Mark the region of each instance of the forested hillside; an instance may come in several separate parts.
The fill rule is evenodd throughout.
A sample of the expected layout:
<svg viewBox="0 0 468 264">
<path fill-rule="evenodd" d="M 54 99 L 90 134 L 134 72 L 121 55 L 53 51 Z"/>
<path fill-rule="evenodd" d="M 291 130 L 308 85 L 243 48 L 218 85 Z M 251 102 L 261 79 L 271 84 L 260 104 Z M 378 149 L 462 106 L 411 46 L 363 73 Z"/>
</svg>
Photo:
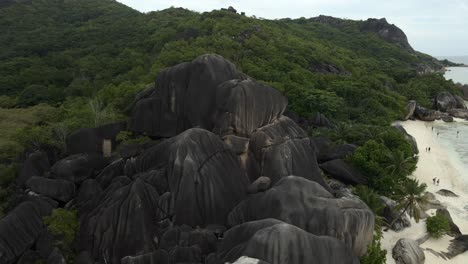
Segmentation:
<svg viewBox="0 0 468 264">
<path fill-rule="evenodd" d="M 358 150 L 345 160 L 362 172 L 373 198 L 382 195 L 395 194 L 397 188 L 415 168 L 416 160 L 414 151 L 403 135 L 396 129 L 389 129 L 391 122 L 406 117 L 408 100 L 416 100 L 420 106 L 433 108 L 433 99 L 439 92 L 448 91 L 458 95 L 458 87 L 442 77 L 443 64 L 428 55 L 417 52 L 409 44 L 403 31 L 383 19 L 356 21 L 323 16 L 310 18 L 269 20 L 247 16 L 231 8 L 203 13 L 199 13 L 180 8 L 172 8 L 156 12 L 142 13 L 111 0 L 0 0 L 0 110 L 0 216 L 17 205 L 8 198 L 17 190 L 13 183 L 18 174 L 18 167 L 27 155 L 41 149 L 55 162 L 68 154 L 66 138 L 78 128 L 99 126 L 129 118 L 136 95 L 142 90 L 155 88 L 155 79 L 164 69 L 185 62 L 190 62 L 204 54 L 219 54 L 233 63 L 238 71 L 281 92 L 289 100 L 288 113 L 298 119 L 311 121 L 322 113 L 332 122 L 324 128 L 304 127 L 311 136 L 323 136 L 338 144 L 353 143 Z M 133 132 L 120 132 L 118 139 L 122 142 L 143 143 L 160 137 Z M 69 244 L 66 249 L 60 248 L 73 256 L 74 252 Z M 392 170 L 386 169 L 395 164 L 402 165 Z M 76 217 L 76 211 L 67 216 Z"/>
</svg>

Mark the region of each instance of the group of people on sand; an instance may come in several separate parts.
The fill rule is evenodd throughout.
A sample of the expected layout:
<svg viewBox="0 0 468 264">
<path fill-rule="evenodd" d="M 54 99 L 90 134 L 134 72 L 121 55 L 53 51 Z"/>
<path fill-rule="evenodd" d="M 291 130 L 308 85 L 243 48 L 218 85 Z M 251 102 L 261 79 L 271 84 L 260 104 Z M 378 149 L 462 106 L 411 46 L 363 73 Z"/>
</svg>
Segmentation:
<svg viewBox="0 0 468 264">
<path fill-rule="evenodd" d="M 440 183 L 440 179 L 437 179 L 436 177 L 434 178 L 433 179 L 433 184 L 438 186 Z"/>
<path fill-rule="evenodd" d="M 426 147 L 425 151 L 428 152 L 432 151 L 431 150 L 431 147 Z"/>
</svg>

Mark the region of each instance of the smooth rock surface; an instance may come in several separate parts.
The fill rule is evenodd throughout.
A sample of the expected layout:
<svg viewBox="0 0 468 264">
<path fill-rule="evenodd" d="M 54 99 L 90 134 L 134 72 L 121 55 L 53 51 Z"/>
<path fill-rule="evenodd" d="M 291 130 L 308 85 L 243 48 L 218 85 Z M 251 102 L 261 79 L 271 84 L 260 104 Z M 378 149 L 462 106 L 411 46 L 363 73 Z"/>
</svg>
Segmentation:
<svg viewBox="0 0 468 264">
<path fill-rule="evenodd" d="M 396 264 L 423 264 L 425 260 L 425 255 L 422 249 L 421 249 L 416 241 L 409 239 L 403 238 L 398 240 L 392 251 L 392 256 L 395 260 Z"/>
<path fill-rule="evenodd" d="M 44 172 L 48 171 L 51 165 L 50 164 L 46 153 L 42 152 L 34 152 L 29 154 L 22 166 L 20 172 L 18 176 L 15 180 L 16 184 L 20 186 L 24 186 L 29 179 L 34 176 L 43 176 Z"/>
<path fill-rule="evenodd" d="M 359 184 L 365 184 L 367 181 L 365 177 L 358 171 L 343 160 L 341 159 L 336 159 L 320 164 L 320 168 L 331 177 L 340 181 L 346 184 L 356 185 Z"/>
<path fill-rule="evenodd" d="M 247 192 L 247 188 L 250 182 L 248 177 L 240 167 L 236 156 L 218 136 L 206 130 L 195 128 L 186 131 L 177 136 L 167 140 L 148 150 L 136 160 L 137 172 L 143 172 L 155 169 L 164 169 L 167 179 L 173 207 L 174 223 L 179 224 L 186 224 L 192 226 L 205 226 L 211 224 L 225 224 L 226 217 L 230 210 L 244 198 Z"/>
<path fill-rule="evenodd" d="M 222 263 L 235 261 L 242 256 L 248 256 L 254 258 L 273 264 L 298 264 L 311 263 L 332 264 L 341 263 L 339 264 L 359 263 L 357 256 L 340 241 L 335 238 L 323 236 L 317 236 L 309 233 L 295 226 L 287 224 L 275 219 L 267 219 L 258 221 L 250 222 L 235 227 L 226 232 L 221 248 L 218 251 L 216 263 Z"/>
<path fill-rule="evenodd" d="M 55 200 L 63 202 L 67 202 L 71 200 L 75 195 L 75 184 L 69 181 L 56 179 L 51 179 L 40 177 L 32 176 L 26 184 L 27 187 L 37 194 L 41 194 L 49 197 Z"/>
<path fill-rule="evenodd" d="M 270 218 L 275 218 L 303 229 L 314 235 L 335 237 L 344 242 L 348 247 L 352 248 L 357 255 L 361 256 L 366 252 L 368 244 L 372 241 L 374 221 L 374 215 L 363 202 L 357 199 L 341 198 L 337 199 L 319 184 L 301 177 L 291 176 L 283 178 L 275 184 L 272 188 L 265 192 L 256 194 L 243 201 L 229 214 L 228 218 L 230 226 L 235 226 L 246 222 Z"/>
<path fill-rule="evenodd" d="M 51 178 L 65 180 L 77 183 L 81 182 L 93 176 L 96 172 L 101 170 L 108 164 L 108 160 L 101 155 L 96 153 L 86 153 L 84 154 L 76 154 L 65 158 L 57 162 L 52 166 L 51 171 Z"/>
</svg>

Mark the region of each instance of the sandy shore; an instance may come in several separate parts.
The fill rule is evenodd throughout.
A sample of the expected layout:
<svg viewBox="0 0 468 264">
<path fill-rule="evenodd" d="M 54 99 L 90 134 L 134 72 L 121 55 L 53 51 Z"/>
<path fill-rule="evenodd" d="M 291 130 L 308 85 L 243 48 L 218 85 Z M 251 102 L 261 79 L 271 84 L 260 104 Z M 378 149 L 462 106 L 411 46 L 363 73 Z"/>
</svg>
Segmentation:
<svg viewBox="0 0 468 264">
<path fill-rule="evenodd" d="M 428 187 L 428 191 L 435 194 L 437 199 L 445 206 L 451 214 L 453 220 L 458 226 L 463 234 L 468 234 L 468 212 L 464 207 L 468 205 L 468 183 L 462 176 L 463 170 L 460 164 L 452 157 L 450 152 L 444 148 L 439 143 L 435 134 L 432 130 L 433 122 L 411 121 L 399 122 L 406 130 L 410 134 L 415 137 L 420 152 L 416 171 L 413 173 L 413 177 L 417 178 L 420 183 L 426 183 Z M 399 232 L 390 231 L 384 232 L 384 237 L 382 240 L 382 247 L 387 250 L 387 263 L 391 264 L 396 263 L 392 257 L 392 248 L 400 238 L 408 238 L 416 240 L 426 235 L 425 219 L 417 223 L 411 218 L 412 226 Z M 468 251 L 454 258 L 447 261 L 426 250 L 428 248 L 439 252 L 443 251 L 446 252 L 452 238 L 453 237 L 445 236 L 439 239 L 430 239 L 420 246 L 425 249 L 426 263 L 430 264 L 447 263 L 468 264 Z M 444 197 L 435 193 L 441 189 L 448 189 L 461 196 L 457 198 Z M 439 186 L 434 185 L 432 179 L 436 177 L 441 180 Z M 432 216 L 436 210 L 430 210 L 425 212 Z M 430 153 L 425 151 L 425 147 L 431 147 Z"/>
</svg>

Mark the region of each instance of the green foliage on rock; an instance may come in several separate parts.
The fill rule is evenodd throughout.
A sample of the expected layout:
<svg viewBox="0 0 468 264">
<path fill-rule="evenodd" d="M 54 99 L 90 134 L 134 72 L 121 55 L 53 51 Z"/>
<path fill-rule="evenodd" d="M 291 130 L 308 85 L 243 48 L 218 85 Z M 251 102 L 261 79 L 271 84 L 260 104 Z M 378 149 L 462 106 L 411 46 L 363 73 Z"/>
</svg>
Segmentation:
<svg viewBox="0 0 468 264">
<path fill-rule="evenodd" d="M 78 215 L 76 210 L 69 210 L 61 208 L 58 208 L 53 210 L 51 215 L 44 217 L 44 222 L 47 227 L 49 231 L 55 238 L 56 245 L 62 252 L 68 263 L 73 263 L 74 259 L 73 243 L 79 227 Z"/>
<path fill-rule="evenodd" d="M 437 215 L 429 217 L 426 219 L 426 223 L 427 231 L 431 237 L 435 238 L 439 238 L 445 234 L 450 231 L 450 225 L 447 219 L 444 215 L 440 214 L 435 214 Z"/>
<path fill-rule="evenodd" d="M 381 248 L 381 236 L 375 234 L 372 242 L 368 247 L 366 254 L 360 258 L 360 263 L 363 264 L 385 264 L 386 262 L 386 255 L 387 251 L 382 249 Z"/>
<path fill-rule="evenodd" d="M 138 135 L 130 131 L 121 131 L 116 137 L 116 141 L 117 141 L 122 144 L 142 144 L 151 141 L 151 138 L 148 137 L 143 135 Z"/>
</svg>

